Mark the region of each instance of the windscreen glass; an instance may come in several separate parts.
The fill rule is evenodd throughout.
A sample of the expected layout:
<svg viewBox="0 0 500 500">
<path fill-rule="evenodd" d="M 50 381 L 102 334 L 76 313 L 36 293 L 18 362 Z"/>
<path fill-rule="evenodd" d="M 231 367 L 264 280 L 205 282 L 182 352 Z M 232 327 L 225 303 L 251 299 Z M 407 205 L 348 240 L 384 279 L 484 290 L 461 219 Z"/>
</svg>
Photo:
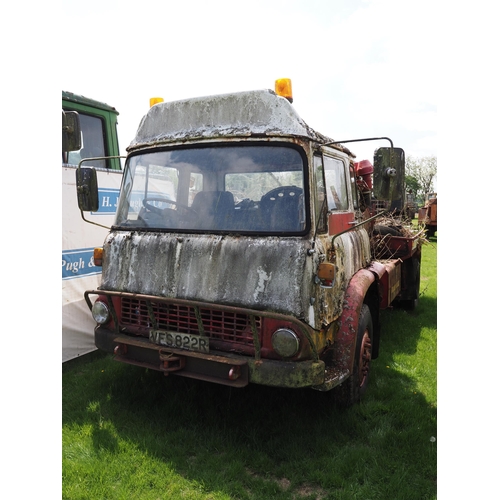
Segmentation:
<svg viewBox="0 0 500 500">
<path fill-rule="evenodd" d="M 131 156 L 126 167 L 116 222 L 119 227 L 189 231 L 289 233 L 300 233 L 306 230 L 306 205 L 304 197 L 305 175 L 305 158 L 296 148 L 276 145 L 219 146 L 158 151 Z"/>
</svg>

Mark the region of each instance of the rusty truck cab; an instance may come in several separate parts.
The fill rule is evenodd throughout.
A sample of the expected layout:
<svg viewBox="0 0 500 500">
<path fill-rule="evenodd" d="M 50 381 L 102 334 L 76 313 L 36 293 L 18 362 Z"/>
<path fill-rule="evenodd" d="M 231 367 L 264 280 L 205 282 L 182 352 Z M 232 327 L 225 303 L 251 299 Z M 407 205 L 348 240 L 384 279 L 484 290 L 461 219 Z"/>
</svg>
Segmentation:
<svg viewBox="0 0 500 500">
<path fill-rule="evenodd" d="M 117 360 L 180 375 L 240 387 L 251 382 L 275 386 L 329 389 L 347 379 L 352 369 L 356 340 L 353 336 L 363 302 L 370 304 L 376 324 L 378 305 L 376 281 L 380 268 L 369 269 L 372 258 L 367 225 L 356 225 L 367 217 L 358 195 L 354 157 L 345 146 L 327 144 L 333 141 L 310 128 L 297 114 L 287 98 L 265 90 L 154 104 L 141 122 L 135 138 L 129 146 L 116 220 L 102 247 L 102 283 L 98 290 L 87 291 L 86 298 L 96 320 L 95 341 L 98 348 L 114 353 Z"/>
</svg>

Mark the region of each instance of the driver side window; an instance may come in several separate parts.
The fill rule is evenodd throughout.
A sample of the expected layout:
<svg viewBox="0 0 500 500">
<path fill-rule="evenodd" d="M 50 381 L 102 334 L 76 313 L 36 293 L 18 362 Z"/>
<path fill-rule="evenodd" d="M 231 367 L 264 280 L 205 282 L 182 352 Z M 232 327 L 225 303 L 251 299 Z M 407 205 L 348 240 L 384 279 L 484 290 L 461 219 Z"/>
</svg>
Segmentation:
<svg viewBox="0 0 500 500">
<path fill-rule="evenodd" d="M 344 163 L 340 160 L 329 156 L 323 156 L 324 163 L 325 177 L 328 206 L 328 211 L 344 211 L 349 209 L 347 190 L 347 181 L 345 173 Z"/>
<path fill-rule="evenodd" d="M 327 231 L 327 204 L 324 177 L 323 158 L 319 155 L 314 155 L 314 170 L 316 190 L 315 213 L 317 230 L 319 233 L 323 233 Z"/>
</svg>

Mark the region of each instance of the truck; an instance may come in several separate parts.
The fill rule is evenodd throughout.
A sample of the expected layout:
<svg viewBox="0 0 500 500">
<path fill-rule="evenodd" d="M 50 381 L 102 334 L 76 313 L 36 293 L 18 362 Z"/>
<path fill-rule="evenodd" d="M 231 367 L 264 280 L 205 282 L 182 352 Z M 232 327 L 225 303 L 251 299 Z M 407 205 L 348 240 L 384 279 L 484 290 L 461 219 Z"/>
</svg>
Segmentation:
<svg viewBox="0 0 500 500">
<path fill-rule="evenodd" d="M 93 249 L 101 244 L 115 215 L 122 173 L 117 130 L 118 111 L 110 105 L 70 92 L 62 91 L 62 363 L 96 350 L 92 331 L 94 322 L 84 300 L 84 291 L 99 285 L 102 268 L 95 266 L 93 260 Z M 99 208 L 85 215 L 91 223 L 84 222 L 78 205 L 76 191 L 76 172 L 81 161 L 93 166 L 99 181 Z"/>
<path fill-rule="evenodd" d="M 437 193 L 427 193 L 426 198 L 424 206 L 418 210 L 418 222 L 420 226 L 424 227 L 428 237 L 434 237 L 437 231 Z"/>
<path fill-rule="evenodd" d="M 406 194 L 406 202 L 405 207 L 406 215 L 408 219 L 412 220 L 416 217 L 418 217 L 418 205 L 417 203 L 415 194 L 414 194 L 412 189 L 409 189 L 407 193 Z"/>
<path fill-rule="evenodd" d="M 95 321 L 95 345 L 118 361 L 174 375 L 240 388 L 253 384 L 287 388 L 309 388 L 331 394 L 343 406 L 357 403 L 366 389 L 372 360 L 378 357 L 381 331 L 381 310 L 392 306 L 413 307 L 419 296 L 421 243 L 417 235 L 385 234 L 375 222 L 384 212 L 372 212 L 372 196 L 388 202 L 389 207 L 404 206 L 404 152 L 385 137 L 336 141 L 312 129 L 294 110 L 290 79 L 279 79 L 274 88 L 217 95 L 154 104 L 140 122 L 135 138 L 128 146 L 116 218 L 102 245 L 94 250 L 94 263 L 102 266 L 101 286 L 85 291 L 85 299 Z M 94 169 L 82 167 L 79 202 L 82 213 L 97 205 Z M 388 140 L 391 144 L 376 149 L 373 161 L 358 161 L 345 144 L 362 140 Z M 383 253 L 374 257 L 371 239 L 384 238 Z"/>
</svg>

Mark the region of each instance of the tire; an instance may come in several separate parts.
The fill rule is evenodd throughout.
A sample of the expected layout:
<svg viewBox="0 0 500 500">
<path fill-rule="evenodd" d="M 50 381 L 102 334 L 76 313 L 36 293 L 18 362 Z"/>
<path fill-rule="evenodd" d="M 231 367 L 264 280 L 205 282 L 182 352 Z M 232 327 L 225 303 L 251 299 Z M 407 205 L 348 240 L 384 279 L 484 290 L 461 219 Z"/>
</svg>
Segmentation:
<svg viewBox="0 0 500 500">
<path fill-rule="evenodd" d="M 402 232 L 394 227 L 378 225 L 375 225 L 373 231 L 374 234 L 384 235 L 401 236 L 402 236 Z"/>
<path fill-rule="evenodd" d="M 373 323 L 369 307 L 365 304 L 363 304 L 359 317 L 355 354 L 352 374 L 346 381 L 332 390 L 335 400 L 339 406 L 348 407 L 358 403 L 365 392 L 368 384 L 372 355 L 373 333 Z"/>
<path fill-rule="evenodd" d="M 408 311 L 414 311 L 417 307 L 419 302 L 420 288 L 420 271 L 421 265 L 420 256 L 416 257 L 413 257 L 411 261 L 407 261 L 406 265 L 411 265 L 411 274 L 408 279 L 408 286 L 410 290 L 410 294 L 406 296 L 405 300 L 401 300 L 396 304 Z"/>
<path fill-rule="evenodd" d="M 400 304 L 401 308 L 407 311 L 411 312 L 416 310 L 418 306 L 419 300 L 417 299 L 411 299 L 409 300 L 405 300 L 400 302 Z"/>
</svg>

